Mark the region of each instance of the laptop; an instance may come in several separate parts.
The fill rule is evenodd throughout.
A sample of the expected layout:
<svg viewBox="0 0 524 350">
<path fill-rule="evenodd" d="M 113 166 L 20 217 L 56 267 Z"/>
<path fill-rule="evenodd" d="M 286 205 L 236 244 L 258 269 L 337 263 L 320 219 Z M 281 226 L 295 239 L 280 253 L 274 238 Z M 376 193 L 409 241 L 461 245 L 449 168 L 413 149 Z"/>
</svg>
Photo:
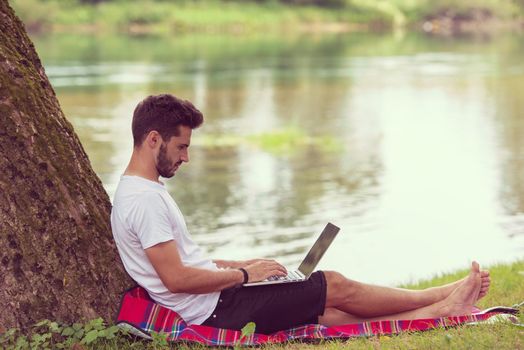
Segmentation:
<svg viewBox="0 0 524 350">
<path fill-rule="evenodd" d="M 336 226 L 330 223 L 328 223 L 316 241 L 307 254 L 297 270 L 288 270 L 288 276 L 272 276 L 265 280 L 257 282 L 252 282 L 243 284 L 244 287 L 267 285 L 275 284 L 299 282 L 307 280 L 313 272 L 318 263 L 336 236 L 340 229 Z"/>
</svg>

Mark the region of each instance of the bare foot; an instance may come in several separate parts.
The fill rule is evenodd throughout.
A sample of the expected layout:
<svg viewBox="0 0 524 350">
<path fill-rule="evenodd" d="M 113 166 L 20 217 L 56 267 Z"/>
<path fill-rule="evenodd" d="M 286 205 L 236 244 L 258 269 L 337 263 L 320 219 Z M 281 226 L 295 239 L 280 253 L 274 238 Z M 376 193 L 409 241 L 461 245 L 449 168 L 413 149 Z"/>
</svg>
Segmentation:
<svg viewBox="0 0 524 350">
<path fill-rule="evenodd" d="M 468 276 L 461 279 L 451 283 L 441 286 L 437 287 L 433 287 L 440 295 L 439 300 L 443 300 L 446 298 L 462 284 L 467 280 L 469 276 Z M 480 271 L 481 282 L 481 286 L 478 297 L 477 296 L 477 301 L 484 297 L 488 293 L 490 286 L 491 281 L 489 271 L 485 270 Z"/>
<path fill-rule="evenodd" d="M 491 282 L 489 271 L 485 270 L 481 270 L 483 271 L 480 271 L 481 279 L 481 286 L 477 300 L 478 300 L 485 296 L 489 291 L 490 286 Z"/>
<path fill-rule="evenodd" d="M 478 299 L 481 288 L 482 280 L 479 265 L 477 262 L 473 262 L 470 273 L 463 281 L 447 298 L 443 300 L 443 306 L 442 311 L 445 316 L 454 316 L 471 314 L 474 304 Z"/>
</svg>

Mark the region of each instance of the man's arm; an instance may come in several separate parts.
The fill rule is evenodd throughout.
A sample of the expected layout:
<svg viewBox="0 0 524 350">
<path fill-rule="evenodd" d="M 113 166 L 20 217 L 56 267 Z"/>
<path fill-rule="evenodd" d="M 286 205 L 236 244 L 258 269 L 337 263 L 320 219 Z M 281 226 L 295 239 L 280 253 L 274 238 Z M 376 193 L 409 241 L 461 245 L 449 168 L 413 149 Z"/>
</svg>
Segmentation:
<svg viewBox="0 0 524 350">
<path fill-rule="evenodd" d="M 166 288 L 174 293 L 183 293 L 200 294 L 209 293 L 222 290 L 242 283 L 244 279 L 243 274 L 240 270 L 235 269 L 231 269 L 215 271 L 192 267 L 183 265 L 175 241 L 171 240 L 166 242 L 160 243 L 149 248 L 145 249 L 146 254 Z M 283 266 L 272 260 L 257 260 L 257 261 L 244 267 L 248 273 L 250 282 L 263 280 L 270 276 L 275 275 L 283 276 L 287 273 Z"/>
</svg>

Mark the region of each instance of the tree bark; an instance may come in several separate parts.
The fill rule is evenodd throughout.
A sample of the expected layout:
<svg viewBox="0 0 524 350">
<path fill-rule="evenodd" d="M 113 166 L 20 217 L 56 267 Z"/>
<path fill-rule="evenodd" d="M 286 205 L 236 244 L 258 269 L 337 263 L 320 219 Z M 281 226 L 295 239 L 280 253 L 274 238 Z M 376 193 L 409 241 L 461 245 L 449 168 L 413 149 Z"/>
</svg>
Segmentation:
<svg viewBox="0 0 524 350">
<path fill-rule="evenodd" d="M 44 318 L 67 323 L 83 321 L 100 316 L 109 321 L 114 318 L 122 293 L 132 282 L 124 271 L 112 238 L 109 217 L 111 204 L 101 182 L 92 169 L 88 158 L 71 124 L 66 120 L 32 43 L 26 33 L 22 23 L 15 15 L 6 0 L 0 1 L 0 331 L 14 327 L 24 328 Z"/>
</svg>

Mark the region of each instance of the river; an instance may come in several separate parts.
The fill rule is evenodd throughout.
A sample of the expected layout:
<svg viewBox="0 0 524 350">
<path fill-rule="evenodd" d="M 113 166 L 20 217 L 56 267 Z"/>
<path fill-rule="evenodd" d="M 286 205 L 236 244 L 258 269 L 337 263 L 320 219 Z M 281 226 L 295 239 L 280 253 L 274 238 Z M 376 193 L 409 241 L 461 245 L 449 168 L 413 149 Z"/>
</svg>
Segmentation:
<svg viewBox="0 0 524 350">
<path fill-rule="evenodd" d="M 472 258 L 484 265 L 513 261 L 524 256 L 524 39 L 518 35 L 446 37 L 396 33 L 390 34 L 320 34 L 269 36 L 188 35 L 179 37 L 142 37 L 57 34 L 33 39 L 66 116 L 71 121 L 110 197 L 132 152 L 131 117 L 135 105 L 146 95 L 168 92 L 190 100 L 205 114 L 205 124 L 193 134 L 190 163 L 183 166 L 166 185 L 182 210 L 193 236 L 212 257 L 225 259 L 274 258 L 294 268 L 329 220 L 342 229 L 318 268 L 339 270 L 349 277 L 367 282 L 396 285 L 467 267 Z"/>
</svg>

